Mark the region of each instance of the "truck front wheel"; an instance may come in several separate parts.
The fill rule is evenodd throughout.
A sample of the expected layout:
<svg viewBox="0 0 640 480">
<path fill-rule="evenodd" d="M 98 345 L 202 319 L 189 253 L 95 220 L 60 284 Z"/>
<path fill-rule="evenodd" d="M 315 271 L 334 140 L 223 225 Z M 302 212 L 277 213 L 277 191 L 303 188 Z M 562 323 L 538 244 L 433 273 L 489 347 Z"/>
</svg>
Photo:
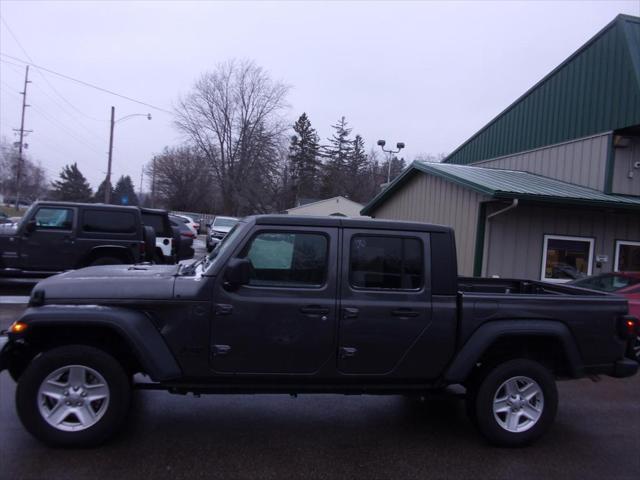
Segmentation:
<svg viewBox="0 0 640 480">
<path fill-rule="evenodd" d="M 501 446 L 516 447 L 530 444 L 544 434 L 553 422 L 557 410 L 558 396 L 554 377 L 550 371 L 539 363 L 528 359 L 514 359 L 498 365 L 488 371 L 467 394 L 467 409 L 481 433 L 492 443 Z"/>
<path fill-rule="evenodd" d="M 62 447 L 81 447 L 98 445 L 113 435 L 122 425 L 130 405 L 130 382 L 122 366 L 115 358 L 100 349 L 83 345 L 71 345 L 56 348 L 38 355 L 19 378 L 16 394 L 16 402 L 19 418 L 27 430 L 37 438 L 48 445 Z"/>
</svg>

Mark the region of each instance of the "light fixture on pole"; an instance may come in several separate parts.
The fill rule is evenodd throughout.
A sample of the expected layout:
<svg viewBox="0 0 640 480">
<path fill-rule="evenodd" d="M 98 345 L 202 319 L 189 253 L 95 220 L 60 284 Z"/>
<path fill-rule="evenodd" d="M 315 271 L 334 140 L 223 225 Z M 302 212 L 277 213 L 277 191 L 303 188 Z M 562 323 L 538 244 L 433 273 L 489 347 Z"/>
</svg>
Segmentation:
<svg viewBox="0 0 640 480">
<path fill-rule="evenodd" d="M 144 116 L 149 120 L 153 119 L 150 113 L 144 114 L 136 113 L 138 114 L 131 114 L 123 117 L 115 121 L 115 108 L 113 105 L 111 109 L 110 132 L 107 173 L 105 183 L 105 203 L 109 205 L 111 198 L 111 168 L 112 164 L 113 142 L 114 128 L 115 124 L 134 117 L 139 116 Z"/>
<path fill-rule="evenodd" d="M 392 155 L 399 153 L 405 146 L 404 142 L 399 142 L 395 145 L 397 150 L 385 149 L 386 141 L 381 139 L 382 140 L 378 140 L 377 145 L 381 147 L 382 151 L 389 154 L 388 157 L 388 171 L 387 184 L 390 183 L 391 163 Z"/>
</svg>

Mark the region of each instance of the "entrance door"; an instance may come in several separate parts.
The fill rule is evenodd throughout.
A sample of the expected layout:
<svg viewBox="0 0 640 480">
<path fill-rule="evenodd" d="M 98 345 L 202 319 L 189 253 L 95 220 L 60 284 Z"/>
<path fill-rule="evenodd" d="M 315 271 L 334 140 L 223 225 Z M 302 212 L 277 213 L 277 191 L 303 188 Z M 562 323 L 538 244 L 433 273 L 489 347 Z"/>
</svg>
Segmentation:
<svg viewBox="0 0 640 480">
<path fill-rule="evenodd" d="M 44 206 L 39 208 L 34 217 L 36 224 L 34 231 L 23 233 L 21 244 L 21 255 L 25 260 L 27 267 L 32 270 L 53 271 L 67 270 L 74 267 L 74 259 L 73 250 L 75 242 L 74 225 L 74 209 L 70 208 Z"/>
<path fill-rule="evenodd" d="M 345 229 L 343 234 L 341 286 L 341 316 L 339 333 L 338 368 L 340 372 L 350 374 L 390 374 L 401 364 L 402 360 L 429 325 L 431 318 L 431 297 L 427 264 L 429 248 L 429 234 L 416 232 L 394 232 L 387 234 L 382 231 Z"/>
<path fill-rule="evenodd" d="M 237 257 L 250 259 L 252 267 L 251 282 L 234 290 L 225 287 L 224 278 L 218 278 L 214 295 L 216 312 L 213 319 L 212 340 L 213 370 L 223 373 L 250 374 L 312 374 L 334 359 L 334 337 L 336 318 L 338 228 L 305 228 L 301 230 L 291 227 L 256 227 L 252 236 L 236 253 Z"/>
</svg>

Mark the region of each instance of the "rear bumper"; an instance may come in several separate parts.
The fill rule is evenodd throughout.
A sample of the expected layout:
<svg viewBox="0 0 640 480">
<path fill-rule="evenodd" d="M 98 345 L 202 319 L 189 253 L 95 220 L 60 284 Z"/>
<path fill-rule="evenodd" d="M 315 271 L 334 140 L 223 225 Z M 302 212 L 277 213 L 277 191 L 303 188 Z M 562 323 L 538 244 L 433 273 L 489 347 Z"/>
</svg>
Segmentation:
<svg viewBox="0 0 640 480">
<path fill-rule="evenodd" d="M 596 365 L 585 367 L 585 373 L 589 375 L 605 375 L 618 378 L 630 377 L 636 374 L 639 368 L 639 363 L 633 359 L 625 358 L 617 361 L 611 364 L 601 365 Z"/>
</svg>

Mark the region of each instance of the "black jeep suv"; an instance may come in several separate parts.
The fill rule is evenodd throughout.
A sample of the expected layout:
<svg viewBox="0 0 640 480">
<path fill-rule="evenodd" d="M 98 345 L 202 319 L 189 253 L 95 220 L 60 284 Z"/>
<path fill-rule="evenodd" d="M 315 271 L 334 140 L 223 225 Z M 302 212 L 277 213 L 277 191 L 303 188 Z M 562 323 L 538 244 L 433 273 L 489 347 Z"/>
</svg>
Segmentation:
<svg viewBox="0 0 640 480">
<path fill-rule="evenodd" d="M 0 277 L 42 277 L 52 275 L 62 271 L 95 265 L 122 264 L 135 263 L 147 260 L 146 251 L 152 256 L 155 249 L 155 236 L 152 228 L 143 226 L 140 209 L 136 207 L 47 201 L 33 203 L 16 228 L 0 229 Z"/>
</svg>

